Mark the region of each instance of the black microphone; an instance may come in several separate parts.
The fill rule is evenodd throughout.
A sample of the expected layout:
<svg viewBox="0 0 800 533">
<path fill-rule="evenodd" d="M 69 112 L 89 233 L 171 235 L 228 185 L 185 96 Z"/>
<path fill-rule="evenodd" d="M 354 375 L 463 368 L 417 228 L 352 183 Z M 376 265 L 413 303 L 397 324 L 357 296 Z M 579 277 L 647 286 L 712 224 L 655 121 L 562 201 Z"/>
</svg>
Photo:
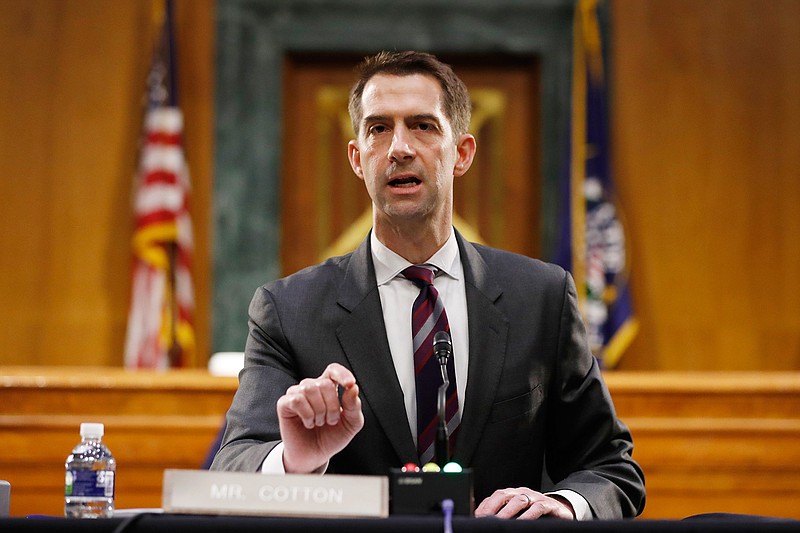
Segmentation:
<svg viewBox="0 0 800 533">
<path fill-rule="evenodd" d="M 446 400 L 447 390 L 449 386 L 449 379 L 447 373 L 447 364 L 449 359 L 452 355 L 452 344 L 450 336 L 447 331 L 439 331 L 434 335 L 433 344 L 433 350 L 439 362 L 442 376 L 443 384 L 439 387 L 437 397 L 438 417 L 439 421 L 435 444 L 435 459 L 437 464 L 442 467 L 449 462 L 449 440 L 446 417 Z"/>
<path fill-rule="evenodd" d="M 444 368 L 447 364 L 449 358 L 452 354 L 452 344 L 450 334 L 446 331 L 443 330 L 438 332 L 434 335 L 433 346 L 434 353 L 439 361 L 439 364 Z M 443 375 L 446 380 L 446 373 Z"/>
</svg>

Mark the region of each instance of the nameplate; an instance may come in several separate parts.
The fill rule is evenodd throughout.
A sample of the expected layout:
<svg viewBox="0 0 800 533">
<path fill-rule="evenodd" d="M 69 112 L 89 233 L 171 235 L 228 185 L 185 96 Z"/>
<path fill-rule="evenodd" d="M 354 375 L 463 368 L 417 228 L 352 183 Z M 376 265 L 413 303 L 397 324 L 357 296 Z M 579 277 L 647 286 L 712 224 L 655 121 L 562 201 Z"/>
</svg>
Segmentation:
<svg viewBox="0 0 800 533">
<path fill-rule="evenodd" d="M 221 514 L 320 517 L 388 517 L 388 478 L 380 476 L 320 475 L 269 475 L 256 473 L 226 472 L 198 470 L 165 470 L 163 488 L 163 507 L 166 512 L 189 514 Z"/>
</svg>

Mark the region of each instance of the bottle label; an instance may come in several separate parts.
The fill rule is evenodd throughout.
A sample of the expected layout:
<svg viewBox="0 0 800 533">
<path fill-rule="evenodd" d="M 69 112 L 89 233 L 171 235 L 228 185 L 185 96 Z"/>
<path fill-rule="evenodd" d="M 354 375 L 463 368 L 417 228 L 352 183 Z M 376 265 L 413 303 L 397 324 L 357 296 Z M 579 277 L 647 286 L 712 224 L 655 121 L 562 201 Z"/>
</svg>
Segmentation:
<svg viewBox="0 0 800 533">
<path fill-rule="evenodd" d="M 93 497 L 114 498 L 114 478 L 115 472 L 110 470 L 67 470 L 65 482 L 65 496 L 82 497 Z"/>
</svg>

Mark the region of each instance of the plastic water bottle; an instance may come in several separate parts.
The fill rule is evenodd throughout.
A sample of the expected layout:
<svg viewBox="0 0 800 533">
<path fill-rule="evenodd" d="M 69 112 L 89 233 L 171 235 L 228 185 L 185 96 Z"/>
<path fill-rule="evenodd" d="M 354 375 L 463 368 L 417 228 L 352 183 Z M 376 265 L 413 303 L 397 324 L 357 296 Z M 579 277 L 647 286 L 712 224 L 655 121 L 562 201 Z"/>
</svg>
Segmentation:
<svg viewBox="0 0 800 533">
<path fill-rule="evenodd" d="M 76 446 L 66 460 L 65 491 L 65 516 L 69 518 L 109 518 L 113 516 L 114 510 L 115 482 L 116 462 L 108 447 L 101 441 L 104 434 L 104 425 L 99 423 L 82 423 L 80 427 L 81 442 Z"/>
</svg>

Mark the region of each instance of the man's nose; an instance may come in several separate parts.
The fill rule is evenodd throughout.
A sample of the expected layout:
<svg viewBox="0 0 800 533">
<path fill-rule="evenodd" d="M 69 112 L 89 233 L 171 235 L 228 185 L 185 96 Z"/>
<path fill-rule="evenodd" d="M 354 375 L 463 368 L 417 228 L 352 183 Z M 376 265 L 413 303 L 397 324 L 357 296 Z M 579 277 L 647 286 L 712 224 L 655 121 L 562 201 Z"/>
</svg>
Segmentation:
<svg viewBox="0 0 800 533">
<path fill-rule="evenodd" d="M 389 159 L 395 162 L 407 161 L 412 159 L 415 157 L 416 153 L 413 147 L 413 140 L 408 130 L 404 128 L 396 128 L 393 134 L 392 143 L 389 150 Z"/>
</svg>

